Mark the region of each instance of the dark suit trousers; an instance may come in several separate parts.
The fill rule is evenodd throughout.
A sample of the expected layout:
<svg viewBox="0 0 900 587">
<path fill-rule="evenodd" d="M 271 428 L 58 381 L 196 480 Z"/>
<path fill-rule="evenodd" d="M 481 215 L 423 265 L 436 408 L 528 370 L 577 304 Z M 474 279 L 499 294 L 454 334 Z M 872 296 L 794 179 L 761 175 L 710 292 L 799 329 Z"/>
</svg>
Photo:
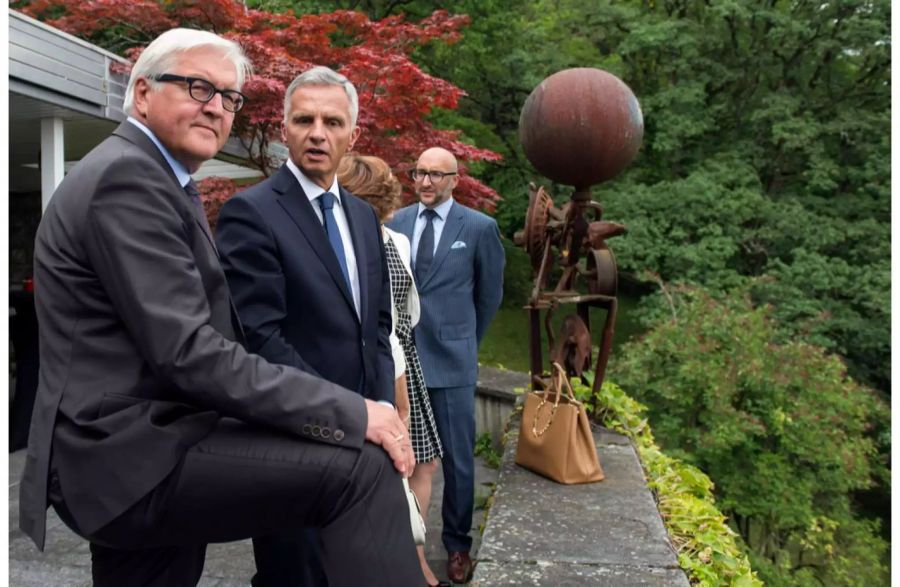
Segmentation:
<svg viewBox="0 0 900 587">
<path fill-rule="evenodd" d="M 90 536 L 95 586 L 194 586 L 199 580 L 206 543 L 232 541 L 313 527 L 321 529 L 322 563 L 332 587 L 348 585 L 399 586 L 421 584 L 422 578 L 409 523 L 407 506 L 400 479 L 384 450 L 367 442 L 361 451 L 336 447 L 252 427 L 233 419 L 222 419 L 212 434 L 189 450 L 178 468 L 152 492 L 109 524 Z M 80 533 L 51 483 L 50 497 L 62 519 Z"/>
<path fill-rule="evenodd" d="M 305 528 L 300 531 L 274 536 L 254 537 L 253 542 L 253 550 L 257 571 L 251 581 L 251 587 L 327 587 L 328 583 L 325 571 L 322 566 L 322 548 L 317 529 Z"/>
<path fill-rule="evenodd" d="M 442 470 L 444 475 L 444 488 L 442 506 L 442 542 L 448 552 L 469 551 L 472 545 L 471 530 L 474 507 L 474 457 L 475 435 L 475 385 L 458 387 L 428 388 L 429 396 L 438 432 L 443 448 Z"/>
<path fill-rule="evenodd" d="M 322 561 L 322 547 L 318 530 L 313 528 L 305 528 L 299 531 L 270 536 L 254 537 L 252 545 L 257 571 L 251 581 L 251 587 L 329 587 Z M 355 391 L 363 396 L 365 381 L 362 377 Z"/>
</svg>

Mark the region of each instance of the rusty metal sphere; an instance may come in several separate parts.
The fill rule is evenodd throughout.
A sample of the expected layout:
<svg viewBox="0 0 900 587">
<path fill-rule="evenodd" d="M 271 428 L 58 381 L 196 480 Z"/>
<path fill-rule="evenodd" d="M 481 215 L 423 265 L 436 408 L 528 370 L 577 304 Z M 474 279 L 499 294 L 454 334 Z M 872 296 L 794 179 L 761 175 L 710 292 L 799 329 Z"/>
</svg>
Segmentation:
<svg viewBox="0 0 900 587">
<path fill-rule="evenodd" d="M 575 68 L 561 71 L 546 78 L 532 92 L 524 104 L 519 121 L 519 135 L 526 156 L 541 174 L 560 183 L 573 186 L 579 191 L 586 191 L 590 186 L 613 178 L 633 160 L 643 139 L 643 117 L 637 100 L 628 86 L 617 77 L 603 70 L 591 68 Z"/>
</svg>

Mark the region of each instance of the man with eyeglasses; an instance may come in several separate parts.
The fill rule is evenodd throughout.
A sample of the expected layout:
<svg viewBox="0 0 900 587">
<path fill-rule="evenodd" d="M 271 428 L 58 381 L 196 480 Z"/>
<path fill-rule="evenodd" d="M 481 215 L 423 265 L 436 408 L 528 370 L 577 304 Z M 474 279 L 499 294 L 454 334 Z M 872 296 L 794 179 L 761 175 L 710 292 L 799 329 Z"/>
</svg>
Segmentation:
<svg viewBox="0 0 900 587">
<path fill-rule="evenodd" d="M 244 338 L 191 173 L 222 148 L 245 98 L 239 92 L 251 65 L 237 44 L 208 32 L 173 28 L 146 47 L 131 72 L 124 107 L 130 117 L 71 170 L 52 197 L 38 229 L 35 252 L 36 305 L 41 343 L 40 378 L 20 495 L 20 528 L 44 549 L 47 505 L 52 505 L 66 525 L 90 542 L 93 585 L 97 587 L 132 585 L 176 587 L 196 585 L 202 574 L 206 545 L 308 527 L 321 528 L 324 567 L 331 585 L 412 585 L 421 579 L 400 477 L 410 471 L 405 429 L 394 410 L 296 368 L 272 364 L 243 348 Z"/>
<path fill-rule="evenodd" d="M 501 302 L 505 257 L 496 221 L 484 214 L 461 205 L 451 197 L 459 181 L 458 164 L 453 154 L 439 146 L 423 151 L 411 173 L 419 202 L 397 212 L 388 226 L 410 238 L 413 266 L 421 307 L 421 318 L 413 333 L 444 453 L 442 464 L 444 479 L 442 541 L 448 553 L 447 575 L 452 582 L 461 583 L 468 581 L 472 568 L 470 535 L 474 502 L 475 389 L 478 369 L 477 348 Z M 429 494 L 437 461 L 417 465 L 409 483 L 418 495 Z"/>
<path fill-rule="evenodd" d="M 218 89 L 209 81 L 202 78 L 193 77 L 170 74 L 156 74 L 147 78 L 159 82 L 168 82 L 184 84 L 187 86 L 189 95 L 195 100 L 202 103 L 208 103 L 219 93 L 222 97 L 222 107 L 229 112 L 234 113 L 238 112 L 243 106 L 245 100 L 245 96 L 236 90 L 226 89 Z"/>
</svg>

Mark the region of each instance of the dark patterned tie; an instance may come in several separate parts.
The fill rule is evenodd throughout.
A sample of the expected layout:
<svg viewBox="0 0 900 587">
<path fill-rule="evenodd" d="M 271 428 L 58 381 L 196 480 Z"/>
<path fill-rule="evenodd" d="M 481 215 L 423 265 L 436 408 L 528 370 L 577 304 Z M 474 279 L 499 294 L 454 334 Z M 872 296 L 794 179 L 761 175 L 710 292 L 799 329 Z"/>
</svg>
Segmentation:
<svg viewBox="0 0 900 587">
<path fill-rule="evenodd" d="M 335 196 L 329 192 L 324 192 L 319 198 L 319 204 L 323 213 L 324 227 L 330 244 L 336 256 L 349 291 L 352 291 L 342 238 L 334 217 L 333 209 L 335 202 Z"/>
<path fill-rule="evenodd" d="M 217 247 L 213 238 L 199 191 L 195 183 L 192 179 L 184 186 L 184 190 L 190 198 L 194 206 L 195 217 L 201 224 L 211 244 L 218 255 Z M 243 342 L 246 340 L 244 331 L 230 295 L 228 296 L 232 326 L 236 340 Z"/>
<path fill-rule="evenodd" d="M 422 214 L 425 216 L 426 223 L 418 244 L 415 271 L 417 282 L 421 283 L 427 275 L 432 263 L 434 254 L 434 230 L 433 221 L 437 214 L 433 209 L 425 209 Z"/>
<path fill-rule="evenodd" d="M 195 207 L 195 216 L 205 231 L 212 241 L 211 231 L 203 205 L 200 194 L 195 182 L 191 179 L 184 187 L 184 191 L 187 193 Z"/>
</svg>

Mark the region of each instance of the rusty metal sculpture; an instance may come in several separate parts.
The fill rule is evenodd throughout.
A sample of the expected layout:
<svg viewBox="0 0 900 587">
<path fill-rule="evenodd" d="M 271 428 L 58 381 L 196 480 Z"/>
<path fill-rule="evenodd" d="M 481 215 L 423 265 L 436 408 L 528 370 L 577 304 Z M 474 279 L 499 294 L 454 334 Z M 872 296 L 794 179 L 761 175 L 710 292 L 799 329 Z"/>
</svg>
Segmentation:
<svg viewBox="0 0 900 587">
<path fill-rule="evenodd" d="M 615 76 L 599 69 L 577 68 L 559 72 L 542 81 L 526 100 L 520 117 L 519 132 L 525 154 L 538 171 L 552 180 L 575 187 L 569 202 L 557 209 L 545 188 L 530 184 L 530 201 L 523 230 L 517 233 L 515 241 L 529 253 L 534 275 L 534 287 L 525 309 L 529 312 L 530 363 L 533 387 L 546 389 L 548 377 L 543 366 L 541 343 L 541 313 L 545 311 L 544 322 L 551 361 L 563 366 L 569 376 L 581 376 L 591 363 L 590 307 L 601 307 L 607 311 L 594 372 L 594 391 L 602 385 L 611 348 L 617 309 L 617 272 L 615 258 L 605 240 L 625 233 L 624 225 L 602 219 L 603 207 L 592 199 L 591 186 L 613 178 L 630 163 L 636 154 L 643 136 L 643 120 L 638 102 L 629 88 Z M 577 315 L 566 315 L 558 337 L 554 337 L 551 320 L 559 304 L 575 304 Z M 556 281 L 547 289 L 552 276 Z"/>
</svg>

